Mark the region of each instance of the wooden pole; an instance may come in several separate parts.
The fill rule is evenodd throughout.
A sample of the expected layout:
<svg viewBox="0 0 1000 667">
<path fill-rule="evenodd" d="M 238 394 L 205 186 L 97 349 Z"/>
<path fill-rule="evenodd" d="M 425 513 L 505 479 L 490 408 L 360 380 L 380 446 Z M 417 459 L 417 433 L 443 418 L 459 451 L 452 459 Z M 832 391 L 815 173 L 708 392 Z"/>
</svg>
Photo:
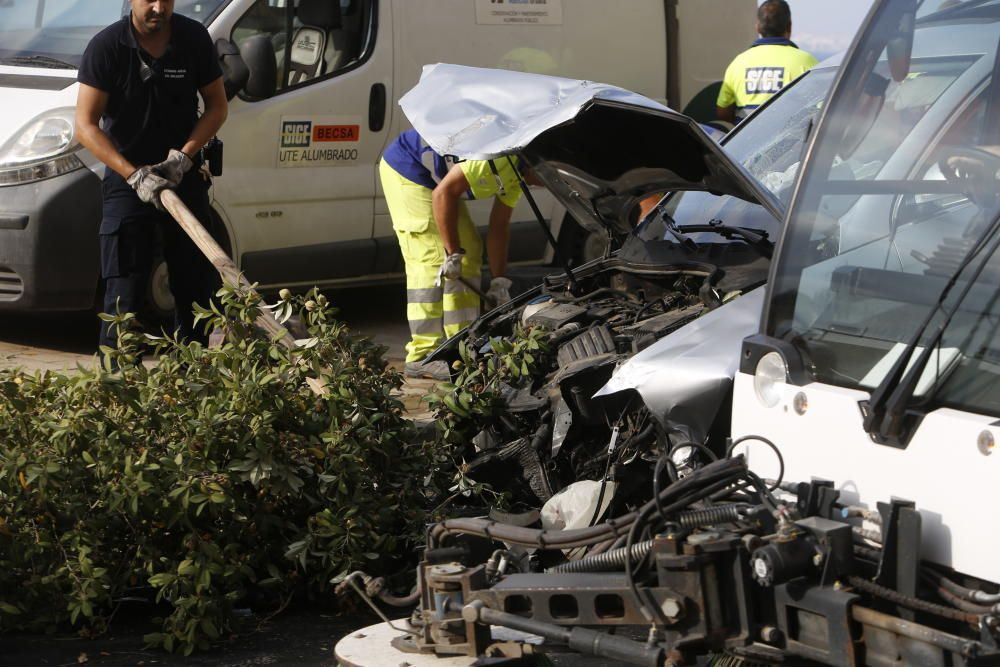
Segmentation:
<svg viewBox="0 0 1000 667">
<path fill-rule="evenodd" d="M 174 191 L 167 189 L 160 192 L 160 200 L 164 207 L 218 271 L 224 282 L 255 292 L 251 285 L 229 257 Z M 273 339 L 277 340 L 290 349 L 296 348 L 295 339 L 287 329 L 274 318 L 270 311 L 262 310 L 254 322 Z"/>
</svg>

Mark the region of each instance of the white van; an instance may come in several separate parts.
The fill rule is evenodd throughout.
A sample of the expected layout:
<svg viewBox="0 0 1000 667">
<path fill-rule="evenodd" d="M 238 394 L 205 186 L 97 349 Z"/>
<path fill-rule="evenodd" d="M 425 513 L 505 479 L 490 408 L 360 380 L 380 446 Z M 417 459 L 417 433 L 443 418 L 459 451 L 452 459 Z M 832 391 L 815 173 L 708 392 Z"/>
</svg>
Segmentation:
<svg viewBox="0 0 1000 667">
<path fill-rule="evenodd" d="M 439 61 L 523 70 L 612 83 L 683 109 L 693 100 L 708 114 L 714 107 L 713 88 L 731 58 L 754 39 L 754 0 L 630 0 L 626 3 L 584 0 L 176 0 L 175 11 L 203 22 L 216 42 L 232 97 L 229 119 L 220 133 L 225 149 L 225 172 L 213 182 L 212 206 L 227 235 L 220 240 L 249 278 L 268 290 L 282 286 L 331 286 L 401 280 L 402 264 L 376 173 L 376 162 L 387 143 L 408 126 L 395 101 L 418 81 L 422 65 Z M 99 285 L 97 231 L 101 215 L 100 180 L 105 168 L 75 141 L 73 126 L 77 66 L 90 37 L 129 10 L 128 0 L 0 0 L 0 309 L 15 311 L 90 308 Z M 523 202 L 512 222 L 511 262 L 551 261 L 542 231 Z M 539 196 L 540 207 L 565 247 L 572 249 L 583 235 L 553 198 Z M 162 263 L 151 276 L 150 299 L 162 311 L 173 307 Z M 717 25 L 712 16 L 741 17 Z"/>
</svg>

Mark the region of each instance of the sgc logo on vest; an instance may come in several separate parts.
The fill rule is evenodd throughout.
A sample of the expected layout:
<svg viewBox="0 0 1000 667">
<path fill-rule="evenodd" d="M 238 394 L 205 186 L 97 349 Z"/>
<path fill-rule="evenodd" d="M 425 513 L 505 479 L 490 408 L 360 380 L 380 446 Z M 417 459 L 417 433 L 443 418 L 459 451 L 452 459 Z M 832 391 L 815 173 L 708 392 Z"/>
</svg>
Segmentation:
<svg viewBox="0 0 1000 667">
<path fill-rule="evenodd" d="M 286 121 L 282 123 L 281 138 L 281 147 L 286 148 L 309 147 L 311 143 L 312 133 L 312 121 Z"/>
<path fill-rule="evenodd" d="M 784 71 L 784 67 L 755 67 L 746 69 L 745 82 L 745 91 L 747 95 L 762 94 L 771 94 L 776 93 L 783 87 Z"/>
</svg>

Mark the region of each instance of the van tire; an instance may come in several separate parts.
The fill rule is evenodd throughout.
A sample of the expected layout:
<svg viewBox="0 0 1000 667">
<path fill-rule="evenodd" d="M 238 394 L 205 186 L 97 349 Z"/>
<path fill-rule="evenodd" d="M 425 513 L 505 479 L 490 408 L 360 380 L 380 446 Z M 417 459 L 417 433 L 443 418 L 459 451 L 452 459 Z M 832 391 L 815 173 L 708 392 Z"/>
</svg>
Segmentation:
<svg viewBox="0 0 1000 667">
<path fill-rule="evenodd" d="M 558 241 L 560 254 L 569 261 L 572 266 L 578 266 L 604 256 L 607 246 L 608 240 L 605 234 L 588 230 L 579 225 L 573 217 L 566 213 L 560 232 Z"/>
<path fill-rule="evenodd" d="M 170 289 L 167 265 L 162 252 L 162 241 L 158 239 L 152 267 L 146 289 L 145 307 L 138 317 L 145 331 L 158 336 L 161 330 L 170 331 L 174 321 L 174 299 Z M 232 256 L 232 247 L 224 224 L 213 208 L 213 237 L 230 257 Z"/>
</svg>

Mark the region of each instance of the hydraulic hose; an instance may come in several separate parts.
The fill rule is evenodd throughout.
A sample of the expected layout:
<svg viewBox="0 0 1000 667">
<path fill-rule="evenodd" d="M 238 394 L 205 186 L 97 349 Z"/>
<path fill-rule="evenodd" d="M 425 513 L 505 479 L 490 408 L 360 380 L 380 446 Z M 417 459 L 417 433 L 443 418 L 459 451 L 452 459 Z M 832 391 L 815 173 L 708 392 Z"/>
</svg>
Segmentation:
<svg viewBox="0 0 1000 667">
<path fill-rule="evenodd" d="M 417 604 L 420 598 L 420 593 L 419 588 L 408 595 L 403 597 L 398 597 L 391 594 L 385 590 L 380 591 L 377 595 L 379 600 L 391 606 L 400 607 L 409 607 Z"/>
<path fill-rule="evenodd" d="M 935 581 L 934 582 L 955 595 L 972 602 L 990 606 L 1000 603 L 1000 593 L 988 593 L 984 591 L 963 586 L 934 571 L 927 571 L 926 574 Z"/>
<path fill-rule="evenodd" d="M 446 537 L 452 534 L 471 534 L 519 545 L 547 549 L 566 549 L 588 546 L 613 538 L 625 535 L 640 513 L 656 509 L 655 499 L 648 502 L 639 510 L 606 521 L 595 526 L 570 530 L 539 530 L 501 524 L 487 519 L 473 518 L 452 519 L 436 524 L 430 529 L 428 547 L 433 549 Z M 739 456 L 714 462 L 671 485 L 661 492 L 660 500 L 667 511 L 675 511 L 702 498 L 704 488 L 730 484 L 747 473 L 744 457 Z"/>
</svg>

